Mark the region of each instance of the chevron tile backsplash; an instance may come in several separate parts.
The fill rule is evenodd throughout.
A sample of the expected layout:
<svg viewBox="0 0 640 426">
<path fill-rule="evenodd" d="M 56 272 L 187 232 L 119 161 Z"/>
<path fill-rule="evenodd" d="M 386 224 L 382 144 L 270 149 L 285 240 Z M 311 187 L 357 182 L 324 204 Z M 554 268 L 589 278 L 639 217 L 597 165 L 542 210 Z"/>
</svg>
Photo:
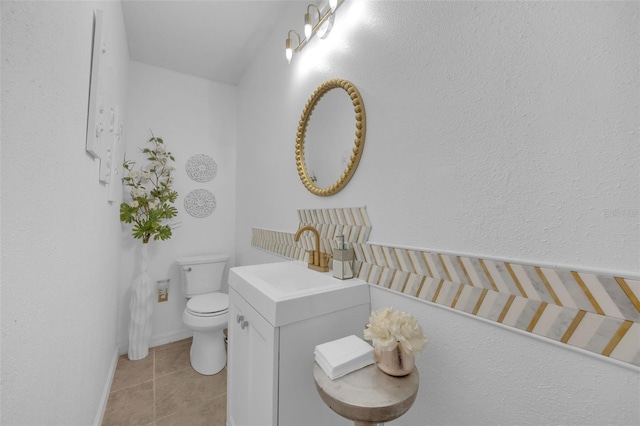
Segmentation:
<svg viewBox="0 0 640 426">
<path fill-rule="evenodd" d="M 355 208 L 298 210 L 299 225 L 313 225 L 321 233 L 321 251 L 330 253 L 340 234 L 353 246 L 355 254 L 354 269 L 359 279 L 414 297 L 442 305 L 624 362 L 640 366 L 640 280 L 628 278 L 598 275 L 577 271 L 528 265 L 372 244 L 367 243 L 372 227 L 365 208 Z M 314 248 L 314 241 L 310 233 L 303 234 L 298 243 L 293 240 L 293 234 L 254 228 L 252 232 L 252 246 L 292 259 L 305 261 L 306 251 Z"/>
</svg>

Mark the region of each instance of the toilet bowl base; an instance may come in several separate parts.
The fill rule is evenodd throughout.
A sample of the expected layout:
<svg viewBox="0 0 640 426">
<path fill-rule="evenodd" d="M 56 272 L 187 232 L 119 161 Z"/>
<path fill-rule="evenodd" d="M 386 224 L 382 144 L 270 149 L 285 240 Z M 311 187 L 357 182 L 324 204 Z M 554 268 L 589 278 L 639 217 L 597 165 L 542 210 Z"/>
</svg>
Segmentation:
<svg viewBox="0 0 640 426">
<path fill-rule="evenodd" d="M 203 375 L 213 375 L 218 373 L 225 367 L 227 359 L 225 344 L 224 339 L 223 328 L 208 332 L 194 331 L 193 340 L 190 352 L 190 358 L 191 364 L 195 371 Z"/>
</svg>

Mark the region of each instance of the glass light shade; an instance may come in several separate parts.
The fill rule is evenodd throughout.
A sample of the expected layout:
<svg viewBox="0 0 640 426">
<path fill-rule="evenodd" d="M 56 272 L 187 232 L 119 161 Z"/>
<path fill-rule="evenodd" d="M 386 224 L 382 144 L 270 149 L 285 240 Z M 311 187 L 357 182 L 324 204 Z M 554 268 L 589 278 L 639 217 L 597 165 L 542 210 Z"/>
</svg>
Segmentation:
<svg viewBox="0 0 640 426">
<path fill-rule="evenodd" d="M 329 16 L 318 29 L 316 33 L 321 39 L 323 39 L 327 38 L 332 29 L 335 20 L 335 16 L 334 14 L 330 14 Z"/>
<path fill-rule="evenodd" d="M 337 6 L 338 0 L 330 0 L 329 3 L 331 11 L 333 12 L 335 11 Z"/>
<path fill-rule="evenodd" d="M 287 38 L 286 41 L 286 48 L 285 53 L 288 63 L 290 63 L 292 58 L 293 52 L 292 47 L 292 43 L 291 38 Z"/>
<path fill-rule="evenodd" d="M 305 16 L 305 23 L 304 30 L 305 36 L 308 40 L 309 39 L 312 33 L 312 30 L 311 17 L 309 13 L 306 13 Z"/>
</svg>

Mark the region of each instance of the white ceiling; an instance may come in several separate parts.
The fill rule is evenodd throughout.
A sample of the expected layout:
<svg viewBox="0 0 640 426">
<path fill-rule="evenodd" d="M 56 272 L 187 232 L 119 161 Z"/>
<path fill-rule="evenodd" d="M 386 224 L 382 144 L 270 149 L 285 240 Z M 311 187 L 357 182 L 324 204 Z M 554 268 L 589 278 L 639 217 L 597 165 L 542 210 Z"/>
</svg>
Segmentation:
<svg viewBox="0 0 640 426">
<path fill-rule="evenodd" d="M 245 70 L 272 32 L 287 1 L 263 0 L 254 1 L 244 0 L 200 0 L 196 1 L 184 0 L 124 0 L 122 4 L 131 60 L 137 61 L 231 85 L 237 85 Z M 283 46 L 285 35 L 285 29 L 283 29 Z"/>
</svg>

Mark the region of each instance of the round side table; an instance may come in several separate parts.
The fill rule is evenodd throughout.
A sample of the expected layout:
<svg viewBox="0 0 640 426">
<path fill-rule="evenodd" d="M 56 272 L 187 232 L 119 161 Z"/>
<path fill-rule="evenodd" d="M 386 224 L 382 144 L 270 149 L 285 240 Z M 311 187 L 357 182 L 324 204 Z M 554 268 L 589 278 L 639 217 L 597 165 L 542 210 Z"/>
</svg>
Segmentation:
<svg viewBox="0 0 640 426">
<path fill-rule="evenodd" d="M 317 363 L 314 363 L 313 372 L 316 388 L 324 402 L 335 412 L 343 417 L 354 421 L 354 426 L 371 426 L 393 420 L 405 414 L 413 404 L 416 398 L 419 386 L 419 374 L 416 368 L 408 375 L 403 377 L 396 377 L 390 376 L 383 372 L 374 364 L 333 380 L 327 376 Z"/>
</svg>

